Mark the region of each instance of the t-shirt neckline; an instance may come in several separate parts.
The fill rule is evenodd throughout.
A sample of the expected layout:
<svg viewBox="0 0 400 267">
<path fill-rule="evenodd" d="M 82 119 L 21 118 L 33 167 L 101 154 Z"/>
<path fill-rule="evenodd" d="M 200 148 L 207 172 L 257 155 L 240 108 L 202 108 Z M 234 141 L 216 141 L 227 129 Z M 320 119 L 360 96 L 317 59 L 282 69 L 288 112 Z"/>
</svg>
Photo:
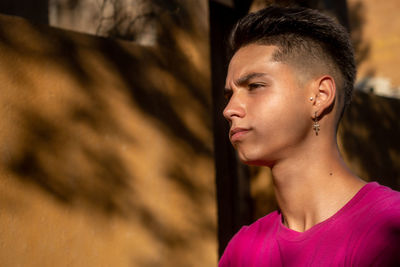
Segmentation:
<svg viewBox="0 0 400 267">
<path fill-rule="evenodd" d="M 348 202 L 333 215 L 327 219 L 315 225 L 309 229 L 303 232 L 299 232 L 291 229 L 284 225 L 282 221 L 282 214 L 278 211 L 278 221 L 279 219 L 278 234 L 277 232 L 278 237 L 288 240 L 296 241 L 300 241 L 307 238 L 314 233 L 321 227 L 331 223 L 339 218 L 355 205 L 368 193 L 380 185 L 376 182 L 369 182 L 362 187 Z"/>
</svg>

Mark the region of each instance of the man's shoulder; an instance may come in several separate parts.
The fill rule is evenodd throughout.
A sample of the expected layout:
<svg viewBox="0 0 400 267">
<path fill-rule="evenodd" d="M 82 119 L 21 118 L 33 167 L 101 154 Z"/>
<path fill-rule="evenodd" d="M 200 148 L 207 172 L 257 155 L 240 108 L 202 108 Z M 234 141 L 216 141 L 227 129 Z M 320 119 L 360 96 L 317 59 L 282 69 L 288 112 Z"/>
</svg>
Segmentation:
<svg viewBox="0 0 400 267">
<path fill-rule="evenodd" d="M 381 217 L 386 220 L 386 222 L 391 224 L 400 230 L 400 192 L 392 189 L 388 187 L 380 185 L 376 191 L 376 198 L 375 205 L 378 206 L 377 210 Z"/>
<path fill-rule="evenodd" d="M 375 183 L 373 190 L 371 190 L 364 200 L 365 204 L 362 210 L 363 216 L 357 216 L 358 220 L 354 220 L 358 228 L 352 232 L 359 232 L 357 245 L 353 247 L 357 253 L 354 253 L 354 259 L 358 264 L 357 266 L 371 265 L 372 261 L 374 266 L 399 266 L 392 263 L 398 264 L 400 261 L 400 203 L 400 192 L 393 190 L 388 187 Z M 357 236 L 353 234 L 353 239 Z"/>
<path fill-rule="evenodd" d="M 392 189 L 386 186 L 379 184 L 375 182 L 371 184 L 373 184 L 373 190 L 371 190 L 365 202 L 371 202 L 371 208 L 375 208 L 375 210 L 379 212 L 383 212 L 388 211 L 397 213 L 400 212 L 400 192 Z"/>
<path fill-rule="evenodd" d="M 254 241 L 261 235 L 265 238 L 268 238 L 268 236 L 272 236 L 275 231 L 277 225 L 280 219 L 280 215 L 278 211 L 274 211 L 252 223 L 252 224 L 244 226 L 238 231 L 230 241 L 220 261 L 219 266 L 232 266 L 231 263 L 234 262 L 239 262 L 241 256 L 245 250 L 254 245 Z"/>
<path fill-rule="evenodd" d="M 391 236 L 393 232 L 397 232 L 397 237 L 400 238 L 399 234 L 400 232 L 400 192 L 394 190 L 390 188 L 373 182 L 373 187 L 361 202 L 361 206 L 358 206 L 358 211 L 353 210 L 356 217 L 354 221 L 357 221 L 360 226 L 370 227 L 371 234 L 374 232 L 384 237 L 385 232 Z"/>
<path fill-rule="evenodd" d="M 277 224 L 281 218 L 280 213 L 280 212 L 276 210 L 258 219 L 247 227 L 248 230 L 258 230 L 266 228 L 266 227 L 269 228 L 273 225 Z"/>
<path fill-rule="evenodd" d="M 268 233 L 270 233 L 274 232 L 280 222 L 280 218 L 281 218 L 279 211 L 273 211 L 265 216 L 261 218 L 260 218 L 251 224 L 242 227 L 239 232 L 235 235 L 233 239 L 240 240 L 241 243 L 245 239 L 251 239 L 256 235 L 263 233 L 263 235 L 268 235 Z"/>
</svg>

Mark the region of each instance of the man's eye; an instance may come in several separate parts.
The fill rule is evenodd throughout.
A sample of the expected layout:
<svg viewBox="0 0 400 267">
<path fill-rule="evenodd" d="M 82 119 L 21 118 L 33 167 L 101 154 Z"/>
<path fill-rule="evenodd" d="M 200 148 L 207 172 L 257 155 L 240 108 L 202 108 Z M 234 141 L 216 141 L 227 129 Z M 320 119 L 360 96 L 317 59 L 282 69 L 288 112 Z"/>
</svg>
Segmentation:
<svg viewBox="0 0 400 267">
<path fill-rule="evenodd" d="M 253 83 L 248 85 L 249 90 L 253 90 L 264 86 L 263 84 L 257 83 Z"/>
</svg>

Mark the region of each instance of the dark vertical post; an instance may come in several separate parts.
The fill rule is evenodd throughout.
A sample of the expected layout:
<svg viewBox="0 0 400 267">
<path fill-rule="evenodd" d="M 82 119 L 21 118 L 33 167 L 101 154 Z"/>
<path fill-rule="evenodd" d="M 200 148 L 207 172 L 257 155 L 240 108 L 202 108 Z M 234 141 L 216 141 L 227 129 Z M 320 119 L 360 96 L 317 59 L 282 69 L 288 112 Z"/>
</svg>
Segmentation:
<svg viewBox="0 0 400 267">
<path fill-rule="evenodd" d="M 228 34 L 234 24 L 241 15 L 247 13 L 248 9 L 237 11 L 234 6 L 230 7 L 214 1 L 209 1 L 210 21 L 210 36 L 211 58 L 212 82 L 213 112 L 215 164 L 218 214 L 218 229 L 219 255 L 221 256 L 227 244 L 231 238 L 239 229 L 242 225 L 247 224 L 251 221 L 251 205 L 249 189 L 249 177 L 247 169 L 238 160 L 228 138 L 229 125 L 225 120 L 222 115 L 225 103 L 223 95 L 223 90 L 225 83 L 226 71 L 228 63 L 227 52 L 227 42 Z"/>
</svg>

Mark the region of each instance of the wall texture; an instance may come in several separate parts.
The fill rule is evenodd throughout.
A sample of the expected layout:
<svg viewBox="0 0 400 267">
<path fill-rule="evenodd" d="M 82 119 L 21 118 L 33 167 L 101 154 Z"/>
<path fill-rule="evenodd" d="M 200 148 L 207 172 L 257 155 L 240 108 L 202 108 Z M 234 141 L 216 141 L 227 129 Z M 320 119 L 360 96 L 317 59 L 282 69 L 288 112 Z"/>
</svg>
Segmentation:
<svg viewBox="0 0 400 267">
<path fill-rule="evenodd" d="M 400 7 L 400 2 L 396 0 L 390 0 L 383 2 L 378 2 L 371 0 L 348 0 L 349 11 L 351 28 L 357 54 L 358 63 L 358 81 L 369 81 L 370 86 L 374 87 L 376 93 L 383 95 L 400 97 L 400 74 L 397 67 L 400 63 L 400 19 L 398 15 L 398 11 Z"/>
<path fill-rule="evenodd" d="M 207 1 L 198 1 L 189 8 L 182 4 L 175 16 L 160 16 L 159 40 L 163 45 L 147 48 L 128 42 L 99 38 L 34 24 L 15 17 L 0 15 L 0 161 L 0 261 L 3 266 L 215 266 L 217 262 L 216 208 L 212 141 Z"/>
</svg>

